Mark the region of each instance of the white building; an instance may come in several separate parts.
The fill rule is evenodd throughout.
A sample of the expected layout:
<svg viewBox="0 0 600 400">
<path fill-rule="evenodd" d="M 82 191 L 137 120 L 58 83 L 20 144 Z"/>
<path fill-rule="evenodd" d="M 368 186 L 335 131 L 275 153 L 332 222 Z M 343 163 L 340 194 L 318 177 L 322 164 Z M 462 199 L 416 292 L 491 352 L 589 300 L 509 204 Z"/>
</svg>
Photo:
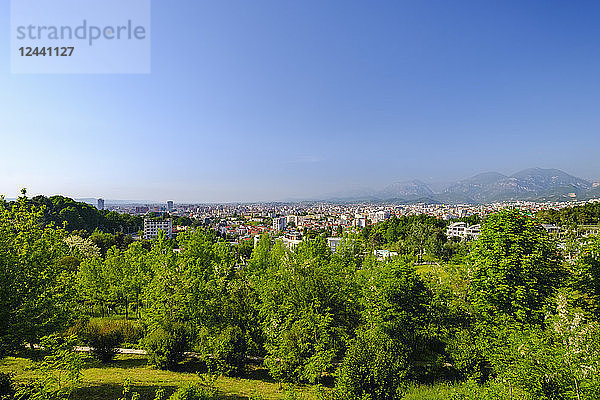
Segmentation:
<svg viewBox="0 0 600 400">
<path fill-rule="evenodd" d="M 340 245 L 343 239 L 344 238 L 334 237 L 328 237 L 327 240 L 328 245 L 332 252 L 336 252 L 337 249 Z"/>
<path fill-rule="evenodd" d="M 448 226 L 446 233 L 447 237 L 457 237 L 463 239 L 476 239 L 480 236 L 481 226 L 478 224 L 470 226 L 463 222 L 456 222 Z"/>
<path fill-rule="evenodd" d="M 378 211 L 374 213 L 372 219 L 374 223 L 382 222 L 390 218 L 391 216 L 390 212 L 386 210 L 382 211 Z"/>
<path fill-rule="evenodd" d="M 302 239 L 298 239 L 300 238 L 294 236 L 292 237 L 285 236 L 281 238 L 281 239 L 286 247 L 290 249 L 294 249 L 296 246 L 302 242 Z"/>
<path fill-rule="evenodd" d="M 162 230 L 165 234 L 166 237 L 171 238 L 172 236 L 172 219 L 156 219 L 144 218 L 144 239 L 152 239 L 157 237 L 159 230 Z"/>
<path fill-rule="evenodd" d="M 366 227 L 367 223 L 367 219 L 365 215 L 357 213 L 356 213 L 354 218 L 353 225 L 354 226 L 359 228 L 363 228 Z"/>
<path fill-rule="evenodd" d="M 281 217 L 277 218 L 274 218 L 273 221 L 273 230 L 278 231 L 284 231 L 287 226 L 287 217 Z"/>
<path fill-rule="evenodd" d="M 374 256 L 376 256 L 378 260 L 383 260 L 387 258 L 393 257 L 398 255 L 398 253 L 397 252 L 393 252 L 389 250 L 374 250 L 373 252 Z"/>
<path fill-rule="evenodd" d="M 557 235 L 561 234 L 562 229 L 558 226 L 553 224 L 542 224 L 542 226 L 548 233 L 549 234 L 557 234 Z"/>
</svg>

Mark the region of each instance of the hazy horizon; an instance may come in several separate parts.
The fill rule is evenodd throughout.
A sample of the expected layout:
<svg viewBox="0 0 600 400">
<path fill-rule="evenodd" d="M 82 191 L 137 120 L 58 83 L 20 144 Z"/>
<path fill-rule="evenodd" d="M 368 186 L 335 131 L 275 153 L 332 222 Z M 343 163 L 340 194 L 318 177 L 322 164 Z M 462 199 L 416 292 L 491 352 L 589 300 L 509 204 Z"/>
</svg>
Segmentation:
<svg viewBox="0 0 600 400">
<path fill-rule="evenodd" d="M 483 171 L 476 174 L 459 178 L 451 181 L 437 181 L 432 178 L 399 180 L 391 182 L 384 186 L 374 187 L 361 186 L 349 187 L 334 191 L 319 193 L 311 196 L 263 199 L 231 199 L 218 201 L 210 201 L 194 199 L 183 199 L 166 198 L 162 199 L 150 198 L 114 198 L 65 192 L 32 192 L 26 187 L 28 197 L 33 197 L 39 195 L 43 195 L 49 197 L 56 195 L 66 196 L 78 200 L 93 200 L 94 202 L 99 198 L 103 198 L 109 204 L 116 204 L 111 202 L 135 204 L 159 204 L 168 201 L 173 201 L 178 204 L 199 204 L 250 203 L 287 202 L 318 201 L 326 201 L 344 198 L 348 199 L 356 196 L 356 193 L 373 192 L 379 191 L 395 183 L 403 183 L 413 181 L 421 181 L 431 188 L 434 193 L 439 194 L 452 185 L 462 180 L 470 178 L 483 173 L 496 172 L 508 176 L 521 171 L 514 171 L 505 173 L 498 171 Z M 8 196 L 4 193 L 0 193 L 0 196 L 4 195 L 7 200 L 15 200 L 20 194 L 20 188 L 14 195 Z M 575 176 L 593 183 L 600 182 L 600 179 L 590 179 Z"/>
<path fill-rule="evenodd" d="M 2 134 L 0 193 L 14 198 L 24 186 L 30 194 L 60 194 L 72 197 L 209 203 L 269 201 L 312 198 L 358 188 L 382 188 L 395 182 L 418 179 L 428 183 L 451 182 L 492 170 L 508 175 L 530 167 L 555 168 L 591 181 L 600 179 L 599 143 L 600 105 L 599 3 L 525 2 L 508 1 L 497 4 L 468 1 L 452 4 L 442 1 L 420 2 L 384 1 L 375 3 L 334 1 L 277 2 L 273 0 L 216 2 L 179 0 L 152 3 L 152 74 L 142 75 L 11 75 L 9 57 L 0 60 Z M 0 11 L 0 24 L 10 26 L 10 15 L 7 4 Z M 0 51 L 9 54 L 9 40 L 0 41 Z"/>
</svg>

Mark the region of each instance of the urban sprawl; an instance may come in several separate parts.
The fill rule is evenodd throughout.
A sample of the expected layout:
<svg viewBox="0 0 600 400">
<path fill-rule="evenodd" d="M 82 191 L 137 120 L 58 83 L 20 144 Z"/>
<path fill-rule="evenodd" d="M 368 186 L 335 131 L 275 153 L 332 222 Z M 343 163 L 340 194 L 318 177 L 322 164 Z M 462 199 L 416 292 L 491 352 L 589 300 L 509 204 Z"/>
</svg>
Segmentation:
<svg viewBox="0 0 600 400">
<path fill-rule="evenodd" d="M 341 204 L 322 202 L 312 203 L 198 204 L 179 204 L 169 201 L 164 204 L 154 204 L 106 205 L 107 210 L 144 217 L 143 239 L 154 239 L 161 230 L 170 238 L 190 228 L 189 224 L 181 226 L 173 222 L 180 218 L 189 218 L 206 227 L 212 228 L 229 241 L 237 243 L 247 240 L 256 241 L 261 234 L 268 234 L 279 237 L 291 248 L 302 241 L 307 232 L 315 232 L 327 236 L 329 245 L 333 251 L 345 233 L 357 232 L 369 225 L 379 223 L 395 216 L 427 215 L 451 222 L 446 231 L 447 236 L 466 240 L 477 238 L 480 232 L 480 224 L 470 224 L 458 220 L 475 215 L 484 218 L 489 214 L 506 208 L 516 208 L 533 217 L 538 211 L 571 207 L 600 202 L 600 198 L 586 201 L 548 202 L 514 201 L 479 205 L 463 204 L 454 205 L 442 204 L 381 204 L 363 203 Z M 561 234 L 561 228 L 554 225 L 542 224 L 550 234 Z M 105 200 L 99 199 L 97 205 L 98 209 L 105 209 Z M 589 233 L 598 233 L 598 226 L 588 226 Z"/>
</svg>

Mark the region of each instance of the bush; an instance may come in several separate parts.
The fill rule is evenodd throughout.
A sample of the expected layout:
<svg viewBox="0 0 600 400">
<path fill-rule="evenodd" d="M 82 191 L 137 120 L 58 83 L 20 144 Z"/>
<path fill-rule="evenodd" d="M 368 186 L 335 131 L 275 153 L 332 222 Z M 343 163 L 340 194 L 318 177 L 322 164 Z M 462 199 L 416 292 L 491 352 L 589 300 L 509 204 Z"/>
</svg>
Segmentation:
<svg viewBox="0 0 600 400">
<path fill-rule="evenodd" d="M 65 331 L 64 335 L 67 336 L 74 336 L 80 339 L 84 339 L 89 321 L 88 319 L 78 319 Z"/>
<path fill-rule="evenodd" d="M 145 327 L 140 321 L 122 320 L 116 321 L 109 321 L 116 325 L 121 333 L 122 337 L 122 345 L 128 344 L 127 348 L 128 347 L 133 346 L 137 346 L 139 342 L 144 336 L 145 332 Z"/>
<path fill-rule="evenodd" d="M 150 332 L 143 340 L 144 347 L 148 353 L 148 358 L 151 365 L 161 369 L 174 369 L 184 358 L 184 353 L 189 347 L 189 335 L 187 330 L 183 324 L 178 323 L 168 322 Z"/>
<path fill-rule="evenodd" d="M 80 387 L 82 379 L 83 355 L 73 349 L 76 342 L 76 336 L 65 337 L 55 334 L 41 338 L 40 346 L 44 349 L 45 356 L 42 361 L 35 363 L 32 369 L 36 379 L 17 385 L 14 398 L 20 400 L 66 400 L 71 399 L 74 391 Z M 1 398 L 5 400 L 11 397 Z"/>
<path fill-rule="evenodd" d="M 247 357 L 248 347 L 246 339 L 240 328 L 236 326 L 228 326 L 215 336 L 209 336 L 201 340 L 201 342 L 206 342 L 202 347 L 204 361 L 211 372 L 227 375 L 240 375 L 244 371 L 247 361 Z"/>
<path fill-rule="evenodd" d="M 126 347 L 136 347 L 141 339 L 144 335 L 144 327 L 140 322 L 125 320 L 96 319 L 90 320 L 79 320 L 65 332 L 68 335 L 75 335 L 82 339 L 83 343 L 92 347 L 92 354 L 98 358 L 101 362 L 108 362 L 113 359 L 119 346 Z"/>
<path fill-rule="evenodd" d="M 8 400 L 13 398 L 15 394 L 15 386 L 11 375 L 6 373 L 0 373 L 0 400 Z"/>
<path fill-rule="evenodd" d="M 89 323 L 85 332 L 85 339 L 87 343 L 91 348 L 91 353 L 101 361 L 104 363 L 112 361 L 117 352 L 117 348 L 122 343 L 123 338 L 121 330 L 115 324 L 105 324 Z"/>
<path fill-rule="evenodd" d="M 212 400 L 218 398 L 215 388 L 205 386 L 200 384 L 188 384 L 190 385 L 181 386 L 168 400 Z"/>
<path fill-rule="evenodd" d="M 379 330 L 372 329 L 361 333 L 351 342 L 346 355 L 338 371 L 338 377 L 336 385 L 336 393 L 340 399 L 345 400 L 365 399 L 374 400 L 384 400 L 398 399 L 402 397 L 401 385 L 406 373 L 405 353 L 399 345 L 387 335 Z"/>
</svg>

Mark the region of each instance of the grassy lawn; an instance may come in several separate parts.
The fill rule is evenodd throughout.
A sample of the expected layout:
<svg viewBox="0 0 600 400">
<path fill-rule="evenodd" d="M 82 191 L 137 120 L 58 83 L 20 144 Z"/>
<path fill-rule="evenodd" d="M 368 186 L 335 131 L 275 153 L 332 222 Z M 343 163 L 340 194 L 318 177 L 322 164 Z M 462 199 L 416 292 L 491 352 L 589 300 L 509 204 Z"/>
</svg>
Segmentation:
<svg viewBox="0 0 600 400">
<path fill-rule="evenodd" d="M 74 400 L 111 400 L 120 398 L 125 379 L 129 378 L 133 390 L 141 395 L 141 400 L 153 400 L 156 390 L 161 387 L 165 388 L 168 396 L 181 384 L 188 382 L 202 382 L 203 378 L 194 372 L 195 366 L 192 362 L 183 365 L 180 371 L 176 372 L 156 370 L 148 366 L 145 356 L 125 355 L 119 355 L 114 362 L 108 365 L 103 365 L 94 361 L 87 362 L 83 372 L 82 388 L 75 393 Z M 251 367 L 245 376 L 240 378 L 219 377 L 214 383 L 219 392 L 229 399 L 246 399 L 252 394 L 256 393 L 266 399 L 284 399 L 286 389 L 268 377 L 267 371 L 259 367 Z M 34 364 L 31 360 L 24 358 L 15 358 L 11 357 L 0 361 L 0 372 L 8 372 L 13 374 L 18 381 L 32 380 L 36 378 L 35 372 L 30 369 Z M 307 399 L 315 398 L 314 390 L 307 386 L 295 386 L 305 394 Z"/>
<path fill-rule="evenodd" d="M 452 394 L 454 386 L 449 384 L 439 384 L 431 386 L 423 385 L 410 388 L 404 396 L 402 400 L 446 400 L 450 398 Z"/>
<path fill-rule="evenodd" d="M 166 389 L 166 394 L 170 396 L 182 383 L 205 382 L 203 377 L 194 372 L 197 366 L 192 362 L 183 364 L 181 370 L 176 372 L 159 370 L 148 367 L 145 356 L 129 355 L 119 355 L 113 363 L 107 365 L 103 365 L 96 361 L 87 361 L 83 373 L 82 387 L 74 394 L 74 400 L 116 400 L 121 397 L 124 380 L 129 378 L 133 391 L 138 392 L 141 400 L 153 400 L 156 390 L 162 387 Z M 218 377 L 214 384 L 224 398 L 233 400 L 240 399 L 248 399 L 250 395 L 257 394 L 267 400 L 276 400 L 285 398 L 285 388 L 270 379 L 267 372 L 263 367 L 251 366 L 245 376 L 240 378 Z M 462 385 L 454 386 L 450 384 L 438 384 L 431 386 L 412 386 L 402 400 L 448 400 L 454 390 Z M 30 369 L 35 364 L 30 359 L 10 357 L 0 361 L 0 372 L 8 372 L 13 374 L 18 381 L 23 381 L 36 379 L 35 372 Z M 317 399 L 315 387 L 299 385 L 294 388 L 302 392 L 305 400 L 313 400 Z"/>
</svg>

